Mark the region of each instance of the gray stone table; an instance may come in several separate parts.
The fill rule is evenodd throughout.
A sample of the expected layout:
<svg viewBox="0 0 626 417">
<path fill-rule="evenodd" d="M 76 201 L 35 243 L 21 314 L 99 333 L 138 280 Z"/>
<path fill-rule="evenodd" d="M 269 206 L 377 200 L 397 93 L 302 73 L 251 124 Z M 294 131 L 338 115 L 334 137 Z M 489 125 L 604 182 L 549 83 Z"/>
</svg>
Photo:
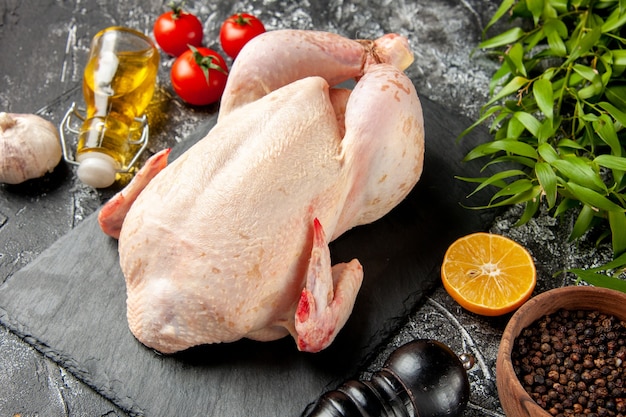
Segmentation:
<svg viewBox="0 0 626 417">
<path fill-rule="evenodd" d="M 34 270 L 47 266 L 45 255 L 56 254 L 74 236 L 91 227 L 94 212 L 115 190 L 95 190 L 78 182 L 71 167 L 63 163 L 50 176 L 18 186 L 0 186 L 0 285 L 0 320 L 8 326 L 0 326 L 0 415 L 44 416 L 151 415 L 149 406 L 133 397 L 141 388 L 124 386 L 124 380 L 104 382 L 107 369 L 75 357 L 72 344 L 46 345 L 47 331 L 54 331 L 58 323 L 40 318 L 31 323 L 45 294 L 28 298 L 25 291 Z M 374 38 L 386 32 L 396 32 L 408 37 L 415 51 L 416 61 L 407 71 L 431 116 L 426 125 L 434 132 L 450 132 L 450 137 L 436 137 L 454 147 L 454 133 L 468 125 L 486 99 L 488 81 L 495 65 L 479 53 L 470 55 L 480 39 L 481 29 L 496 9 L 499 2 L 486 0 L 348 1 L 217 1 L 210 2 L 188 1 L 186 7 L 198 15 L 204 24 L 206 45 L 219 51 L 218 34 L 221 22 L 233 12 L 248 11 L 262 18 L 268 30 L 291 28 L 331 31 L 355 38 Z M 114 25 L 129 26 L 150 35 L 154 18 L 167 9 L 160 1 L 132 0 L 126 2 L 38 0 L 3 0 L 0 4 L 0 111 L 40 114 L 57 125 L 71 102 L 81 100 L 82 73 L 91 37 L 102 28 Z M 403 314 L 380 321 L 380 328 L 371 330 L 372 340 L 362 342 L 355 351 L 360 360 L 340 372 L 322 360 L 295 359 L 294 368 L 278 368 L 287 375 L 300 365 L 328 378 L 314 382 L 331 389 L 348 376 L 367 376 L 377 369 L 395 347 L 416 337 L 431 337 L 444 341 L 457 353 L 471 351 L 478 361 L 469 373 L 473 391 L 466 416 L 502 415 L 495 389 L 495 358 L 499 336 L 508 318 L 486 319 L 469 314 L 456 305 L 437 284 L 435 268 L 429 276 L 430 283 L 416 293 L 402 292 L 389 295 L 400 301 L 394 307 Z M 152 135 L 149 154 L 168 146 L 180 147 L 207 127 L 217 107 L 195 108 L 184 105 L 172 92 L 168 74 L 173 59 L 163 55 L 159 76 L 159 90 L 152 105 Z M 510 211 L 493 221 L 491 214 L 477 215 L 470 225 L 513 235 L 531 247 L 544 277 L 564 265 L 554 265 L 554 254 L 567 255 L 572 248 L 564 244 L 564 227 L 542 216 L 523 230 L 512 228 L 517 212 Z M 380 244 L 361 248 L 381 275 L 397 273 L 421 260 L 402 248 Z M 334 245 L 336 257 L 351 255 L 352 243 L 373 233 L 385 237 L 389 226 L 400 227 L 395 221 L 428 203 L 436 208 L 437 201 L 422 202 L 413 197 L 384 221 L 357 231 Z M 437 164 L 456 166 L 459 161 L 431 160 L 433 167 L 416 195 L 440 196 L 448 190 L 428 189 L 430 179 L 436 183 Z M 274 415 L 291 415 L 316 397 L 312 396 L 292 401 L 295 405 L 276 405 Z M 189 398 L 177 387 L 170 387 L 172 392 L 152 393 L 192 404 L 205 404 L 200 398 Z M 210 365 L 193 355 L 177 359 L 197 374 Z M 251 415 L 248 410 L 221 404 L 221 415 Z M 463 229 L 430 231 L 441 236 L 437 241 L 442 245 Z M 364 337 L 358 317 L 343 339 Z M 260 396 L 245 399 L 249 406 L 265 402 Z M 394 264 L 376 258 L 387 249 Z M 245 355 L 252 349 L 244 343 L 233 348 Z M 44 284 L 37 289 L 54 294 L 58 288 Z M 191 406 L 191 414 L 206 415 L 209 411 Z M 134 381 L 152 390 L 151 381 Z M 294 349 L 281 341 L 276 349 Z M 559 283 L 540 283 L 540 290 Z M 337 352 L 351 345 L 344 340 Z M 403 241 L 412 242 L 413 236 L 402 236 Z M 379 323 L 376 317 L 361 323 Z M 85 323 L 98 323 L 86 316 Z M 376 296 L 366 300 L 377 303 Z"/>
</svg>

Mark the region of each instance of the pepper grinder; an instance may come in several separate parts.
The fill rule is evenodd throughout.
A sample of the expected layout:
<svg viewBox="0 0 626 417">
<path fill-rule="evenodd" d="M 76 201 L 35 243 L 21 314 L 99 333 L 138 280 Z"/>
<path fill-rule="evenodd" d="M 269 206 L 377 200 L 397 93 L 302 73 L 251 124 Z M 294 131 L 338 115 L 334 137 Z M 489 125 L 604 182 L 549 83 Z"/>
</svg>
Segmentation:
<svg viewBox="0 0 626 417">
<path fill-rule="evenodd" d="M 469 397 L 469 382 L 466 371 L 471 365 L 473 358 L 466 354 L 462 355 L 467 359 L 465 363 L 446 345 L 438 341 L 427 339 L 419 339 L 401 346 L 392 353 L 379 372 L 374 373 L 370 380 L 351 380 L 346 382 L 337 389 L 324 394 L 302 414 L 302 417 L 449 417 L 460 416 L 466 407 Z"/>
</svg>

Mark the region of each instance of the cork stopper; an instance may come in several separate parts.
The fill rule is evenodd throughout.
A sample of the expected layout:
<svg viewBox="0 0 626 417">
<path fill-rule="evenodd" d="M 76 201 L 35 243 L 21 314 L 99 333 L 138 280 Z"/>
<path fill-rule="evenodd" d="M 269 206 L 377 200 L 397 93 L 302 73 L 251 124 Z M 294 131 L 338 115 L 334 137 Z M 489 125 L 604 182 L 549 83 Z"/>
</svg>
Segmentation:
<svg viewBox="0 0 626 417">
<path fill-rule="evenodd" d="M 81 155 L 79 159 L 79 166 L 77 172 L 78 178 L 84 183 L 95 188 L 105 188 L 110 186 L 115 182 L 116 176 L 116 161 L 110 156 L 100 152 L 88 152 Z"/>
</svg>

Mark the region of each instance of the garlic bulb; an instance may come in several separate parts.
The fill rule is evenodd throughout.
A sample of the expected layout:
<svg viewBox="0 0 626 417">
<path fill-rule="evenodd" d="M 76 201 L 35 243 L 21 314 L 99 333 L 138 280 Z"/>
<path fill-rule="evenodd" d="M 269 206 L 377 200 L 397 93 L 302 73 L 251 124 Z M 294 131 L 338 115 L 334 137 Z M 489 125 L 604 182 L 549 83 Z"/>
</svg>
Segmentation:
<svg viewBox="0 0 626 417">
<path fill-rule="evenodd" d="M 54 125 L 48 121 L 34 114 L 12 114 L 0 111 L 0 183 L 18 184 L 30 179 L 41 177 L 47 172 L 51 172 L 60 162 L 62 155 L 62 151 L 58 133 Z"/>
</svg>

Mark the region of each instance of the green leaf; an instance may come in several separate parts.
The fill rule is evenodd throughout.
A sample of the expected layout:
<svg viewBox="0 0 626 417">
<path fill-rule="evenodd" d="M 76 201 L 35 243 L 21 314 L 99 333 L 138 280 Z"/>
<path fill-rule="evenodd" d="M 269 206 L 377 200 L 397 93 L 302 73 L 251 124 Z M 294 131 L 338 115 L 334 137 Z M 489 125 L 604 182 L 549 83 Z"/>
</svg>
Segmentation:
<svg viewBox="0 0 626 417">
<path fill-rule="evenodd" d="M 536 162 L 535 160 L 525 157 L 510 155 L 501 155 L 490 160 L 484 167 L 485 168 L 489 166 L 494 165 L 500 163 L 504 163 L 508 166 L 513 163 L 513 164 L 517 164 L 528 167 L 528 168 L 533 169 Z"/>
<path fill-rule="evenodd" d="M 503 60 L 502 65 L 494 74 L 490 79 L 489 88 L 489 94 L 493 95 L 496 88 L 500 85 L 506 82 L 512 75 L 512 70 L 509 66 L 508 62 L 505 60 Z"/>
<path fill-rule="evenodd" d="M 620 185 L 626 173 L 626 158 L 619 156 L 612 155 L 606 154 L 601 154 L 596 157 L 593 162 L 598 165 L 612 170 L 614 184 Z"/>
<path fill-rule="evenodd" d="M 626 292 L 626 281 L 615 277 L 610 277 L 605 274 L 597 273 L 582 269 L 577 268 L 573 268 L 566 271 L 574 274 L 581 279 L 589 284 L 594 286 L 599 287 L 617 290 L 617 291 Z"/>
<path fill-rule="evenodd" d="M 513 117 L 521 123 L 533 136 L 537 136 L 538 131 L 541 127 L 541 123 L 532 115 L 526 112 L 515 112 Z"/>
<path fill-rule="evenodd" d="M 584 204 L 578 215 L 569 237 L 571 241 L 575 240 L 583 236 L 589 229 L 595 215 L 596 211 L 591 207 Z"/>
<path fill-rule="evenodd" d="M 618 170 L 612 170 L 613 178 L 613 183 L 612 190 L 618 189 L 618 193 L 614 195 L 620 200 L 622 206 L 625 206 L 625 203 L 623 201 L 623 197 L 626 197 L 626 194 L 624 194 L 624 188 L 626 184 L 624 184 L 624 179 L 626 175 L 626 171 Z"/>
<path fill-rule="evenodd" d="M 542 15 L 544 8 L 544 0 L 526 0 L 528 9 L 532 14 L 535 25 L 537 25 Z"/>
<path fill-rule="evenodd" d="M 506 127 L 510 117 L 511 117 L 512 113 L 509 109 L 503 108 L 501 112 L 494 117 L 490 126 L 491 132 L 496 131 L 497 137 L 495 138 L 499 139 L 500 134 L 506 131 L 504 128 Z"/>
<path fill-rule="evenodd" d="M 582 127 L 586 127 L 591 123 L 598 120 L 598 118 L 599 118 L 597 114 L 592 112 L 587 113 L 583 113 L 584 109 L 584 101 L 580 100 L 577 105 L 578 115 L 579 119 L 586 123 L 580 123 Z"/>
<path fill-rule="evenodd" d="M 585 78 L 583 77 L 578 73 L 574 72 L 575 73 L 571 73 L 571 74 L 567 80 L 567 85 L 570 87 L 575 87 L 584 82 Z"/>
<path fill-rule="evenodd" d="M 469 161 L 481 157 L 493 154 L 497 152 L 502 151 L 535 159 L 537 159 L 537 154 L 535 148 L 525 143 L 512 140 L 498 140 L 478 145 L 468 153 L 464 159 L 464 161 Z"/>
<path fill-rule="evenodd" d="M 500 4 L 498 9 L 493 16 L 489 22 L 485 27 L 484 32 L 485 32 L 505 15 L 511 8 L 515 3 L 516 0 L 503 0 Z"/>
<path fill-rule="evenodd" d="M 592 168 L 592 167 L 581 158 L 571 156 L 567 156 L 563 158 L 552 162 L 550 164 L 560 172 L 572 182 L 584 187 L 604 192 L 606 191 L 606 187 L 599 176 Z"/>
<path fill-rule="evenodd" d="M 595 267 L 586 269 L 586 270 L 575 268 L 567 270 L 565 271 L 573 273 L 592 285 L 615 289 L 626 292 L 626 280 L 610 277 L 606 274 L 601 273 L 601 271 L 606 271 L 624 269 L 626 266 L 626 253 L 622 253 L 613 260 L 605 264 Z"/>
<path fill-rule="evenodd" d="M 552 163 L 554 161 L 559 159 L 559 156 L 555 149 L 549 144 L 547 143 L 541 143 L 537 148 L 537 150 L 539 154 L 543 160 L 549 163 Z"/>
<path fill-rule="evenodd" d="M 548 0 L 550 5 L 559 13 L 562 14 L 567 12 L 568 10 L 568 1 L 566 0 Z"/>
<path fill-rule="evenodd" d="M 551 18 L 547 19 L 543 26 L 545 31 L 548 33 L 555 32 L 562 38 L 567 38 L 569 34 L 567 26 L 563 21 L 558 18 Z"/>
<path fill-rule="evenodd" d="M 550 49 L 556 56 L 561 57 L 566 56 L 567 52 L 567 48 L 562 38 L 557 31 L 553 31 L 546 35 Z"/>
<path fill-rule="evenodd" d="M 538 162 L 535 166 L 535 173 L 538 180 L 546 196 L 547 203 L 550 209 L 555 205 L 557 197 L 557 177 L 553 169 L 548 163 L 544 162 Z"/>
<path fill-rule="evenodd" d="M 559 74 L 558 73 L 558 68 L 554 67 L 550 67 L 550 68 L 545 69 L 542 75 L 541 76 L 542 79 L 545 79 L 551 81 L 554 79 L 559 80 L 558 77 L 554 77 Z"/>
<path fill-rule="evenodd" d="M 622 268 L 626 265 L 626 253 L 623 253 L 611 261 L 605 264 L 596 267 L 590 268 L 587 270 L 596 272 L 601 271 L 612 270 Z"/>
<path fill-rule="evenodd" d="M 518 74 L 527 77 L 526 69 L 524 63 L 524 48 L 521 43 L 516 43 L 511 46 L 506 54 L 504 54 L 504 58 L 509 60 L 509 67 L 516 70 Z"/>
<path fill-rule="evenodd" d="M 626 158 L 621 156 L 617 156 L 606 154 L 601 154 L 596 157 L 593 162 L 599 165 L 610 169 L 614 169 L 626 172 Z"/>
<path fill-rule="evenodd" d="M 508 122 L 506 126 L 506 134 L 505 139 L 518 139 L 524 131 L 525 127 L 519 119 L 515 117 L 516 113 L 514 113 L 512 118 Z"/>
<path fill-rule="evenodd" d="M 520 1 L 518 0 L 514 6 L 511 11 L 511 17 L 514 18 L 518 18 L 518 17 L 523 19 L 526 20 L 532 17 L 532 15 L 528 9 L 527 6 L 526 0 L 522 0 Z"/>
<path fill-rule="evenodd" d="M 604 13 L 600 10 L 603 2 L 606 2 L 607 0 L 598 0 L 590 7 L 596 10 L 590 10 L 590 12 L 586 14 L 585 19 L 585 30 L 592 29 L 601 28 L 604 23 Z M 609 0 L 607 1 L 615 1 L 613 0 Z"/>
<path fill-rule="evenodd" d="M 524 211 L 522 215 L 516 223 L 515 226 L 520 226 L 527 223 L 535 214 L 538 210 L 540 206 L 541 201 L 540 196 L 540 190 L 533 198 L 526 200 Z"/>
<path fill-rule="evenodd" d="M 618 66 L 614 66 L 611 61 L 606 59 L 602 56 L 599 56 L 598 59 L 600 64 L 598 65 L 600 69 L 600 75 L 602 86 L 604 89 L 613 78 L 613 68 L 619 68 Z M 604 71 L 601 70 L 604 69 Z"/>
<path fill-rule="evenodd" d="M 509 196 L 514 196 L 522 194 L 530 189 L 532 189 L 533 185 L 532 181 L 527 178 L 523 178 L 512 182 L 493 195 L 492 202 L 502 197 Z"/>
<path fill-rule="evenodd" d="M 535 30 L 527 33 L 526 37 L 521 40 L 525 43 L 525 50 L 532 51 L 538 44 L 544 40 L 546 36 L 544 30 Z"/>
<path fill-rule="evenodd" d="M 526 34 L 522 29 L 518 27 L 514 27 L 500 34 L 488 39 L 484 41 L 479 44 L 479 48 L 493 48 L 508 45 L 518 41 L 520 39 Z"/>
<path fill-rule="evenodd" d="M 488 119 L 495 113 L 501 110 L 503 106 L 493 106 L 484 111 L 484 112 L 477 121 L 467 128 L 461 133 L 457 139 L 460 139 L 469 133 L 478 126 L 485 122 Z"/>
<path fill-rule="evenodd" d="M 526 205 L 524 211 L 522 215 L 516 224 L 516 226 L 522 225 L 528 222 L 537 212 L 541 204 L 540 191 L 541 190 L 537 190 L 537 194 L 534 198 L 527 200 Z M 534 188 L 536 189 L 540 187 Z"/>
<path fill-rule="evenodd" d="M 595 131 L 598 135 L 611 149 L 611 153 L 616 156 L 621 156 L 621 145 L 619 141 L 615 127 L 611 119 L 607 114 L 602 114 L 598 120 L 592 123 Z"/>
<path fill-rule="evenodd" d="M 555 135 L 558 129 L 558 122 L 556 125 L 554 119 L 546 118 L 541 125 L 536 135 L 539 145 L 546 142 Z"/>
<path fill-rule="evenodd" d="M 580 89 L 577 94 L 579 97 L 584 99 L 592 97 L 602 92 L 603 86 L 602 79 L 596 70 L 590 67 L 578 64 L 573 66 L 573 70 L 583 78 L 591 83 L 587 86 Z"/>
<path fill-rule="evenodd" d="M 578 139 L 581 143 L 585 144 L 590 148 L 592 153 L 595 152 L 595 146 L 603 144 L 595 132 L 593 128 L 593 122 L 599 118 L 594 115 L 594 118 L 589 118 L 588 122 L 582 125 L 582 130 L 578 132 Z"/>
<path fill-rule="evenodd" d="M 570 181 L 565 184 L 566 188 L 578 199 L 585 204 L 595 208 L 607 211 L 616 211 L 621 212 L 623 209 L 604 196 L 595 191 Z"/>
<path fill-rule="evenodd" d="M 624 253 L 626 250 L 626 213 L 622 212 L 610 211 L 608 214 L 609 223 L 611 231 L 612 239 L 612 245 L 613 253 L 618 254 Z"/>
<path fill-rule="evenodd" d="M 507 97 L 504 102 L 505 107 L 512 113 L 519 111 L 524 109 L 524 99 L 525 94 L 528 90 L 528 85 L 525 85 L 519 90 L 517 92 L 514 96 Z M 520 100 L 521 97 L 521 102 Z"/>
<path fill-rule="evenodd" d="M 626 112 L 620 110 L 612 104 L 607 102 L 601 102 L 597 105 L 609 113 L 616 121 L 620 123 L 622 127 L 626 127 Z"/>
<path fill-rule="evenodd" d="M 533 83 L 533 94 L 539 108 L 545 116 L 546 118 L 551 119 L 554 117 L 554 104 L 552 84 L 548 79 L 540 78 Z"/>
<path fill-rule="evenodd" d="M 618 49 L 616 50 L 612 50 L 607 54 L 610 54 L 612 63 L 615 65 L 626 65 L 626 50 L 622 49 Z"/>
<path fill-rule="evenodd" d="M 558 13 L 556 9 L 551 4 L 550 0 L 547 0 L 547 1 L 544 6 L 544 9 L 542 15 L 543 20 L 545 21 L 549 19 L 555 19 L 558 17 Z"/>
<path fill-rule="evenodd" d="M 476 183 L 480 184 L 484 182 L 484 181 L 488 179 L 487 177 L 470 177 L 456 176 L 453 178 L 458 179 L 467 182 L 472 183 Z M 501 188 L 506 185 L 506 182 L 502 182 L 497 184 L 498 187 Z"/>
<path fill-rule="evenodd" d="M 566 197 L 564 197 L 559 204 L 556 209 L 554 213 L 554 217 L 558 217 L 565 213 L 571 209 L 575 208 L 580 206 L 580 202 L 574 199 Z"/>
<path fill-rule="evenodd" d="M 490 185 L 498 186 L 500 188 L 504 188 L 508 185 L 503 180 L 508 178 L 520 176 L 527 176 L 524 172 L 520 170 L 506 170 L 497 173 L 488 178 L 484 179 L 480 185 L 471 193 L 468 196 L 468 197 L 472 195 L 486 187 Z"/>
<path fill-rule="evenodd" d="M 526 191 L 522 193 L 514 195 L 507 199 L 496 202 L 491 202 L 488 204 L 483 206 L 471 207 L 474 209 L 490 209 L 512 205 L 524 203 L 533 199 L 535 194 L 537 190 L 531 188 Z M 540 186 L 535 187 L 540 191 Z"/>
<path fill-rule="evenodd" d="M 583 7 L 581 6 L 585 6 L 588 4 L 589 0 L 571 0 L 571 2 L 572 6 L 576 9 Z"/>
<path fill-rule="evenodd" d="M 626 24 L 626 13 L 622 12 L 624 11 L 619 9 L 622 7 L 620 2 L 620 8 L 616 8 L 609 16 L 604 23 L 601 28 L 602 33 L 610 32 L 623 26 Z"/>
<path fill-rule="evenodd" d="M 567 148 L 580 150 L 585 151 L 586 149 L 585 147 L 577 142 L 570 139 L 563 139 L 561 140 L 560 140 L 557 146 L 560 148 Z"/>
<path fill-rule="evenodd" d="M 594 27 L 591 31 L 587 32 L 581 37 L 576 39 L 572 46 L 570 55 L 563 65 L 568 65 L 587 53 L 598 41 L 602 33 L 602 27 Z"/>
<path fill-rule="evenodd" d="M 532 187 L 530 181 L 525 184 L 516 185 L 510 188 L 508 194 L 503 192 L 502 194 L 498 195 L 494 195 L 493 201 L 502 196 L 510 195 L 510 197 L 506 199 L 495 202 L 491 202 L 485 207 L 494 208 L 500 207 L 522 203 L 529 201 L 535 198 L 541 190 L 541 187 L 539 186 Z"/>
<path fill-rule="evenodd" d="M 597 71 L 590 67 L 579 64 L 575 64 L 572 68 L 575 72 L 582 76 L 585 79 L 589 81 L 593 81 L 598 75 Z"/>
<path fill-rule="evenodd" d="M 529 81 L 526 77 L 517 76 L 513 78 L 513 79 L 500 89 L 500 91 L 491 98 L 486 105 L 490 105 L 495 102 L 514 93 L 518 92 L 519 89 L 526 85 Z"/>
<path fill-rule="evenodd" d="M 605 88 L 605 93 L 608 100 L 615 106 L 622 111 L 626 111 L 626 85 L 613 85 Z"/>
</svg>

